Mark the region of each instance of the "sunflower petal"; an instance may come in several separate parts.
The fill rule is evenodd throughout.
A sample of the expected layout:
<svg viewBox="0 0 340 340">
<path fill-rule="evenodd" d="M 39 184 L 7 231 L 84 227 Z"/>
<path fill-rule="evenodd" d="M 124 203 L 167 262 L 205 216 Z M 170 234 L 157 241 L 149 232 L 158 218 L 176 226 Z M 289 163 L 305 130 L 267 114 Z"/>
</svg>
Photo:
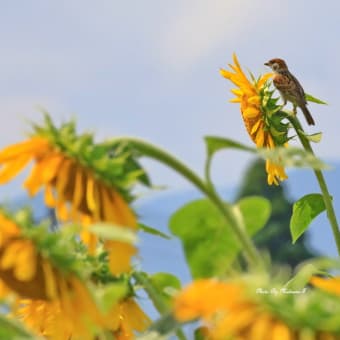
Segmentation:
<svg viewBox="0 0 340 340">
<path fill-rule="evenodd" d="M 0 184 L 2 184 L 6 183 L 19 174 L 28 163 L 31 159 L 31 155 L 23 155 L 18 158 L 13 160 L 10 162 L 6 163 L 6 165 L 0 171 Z"/>
</svg>

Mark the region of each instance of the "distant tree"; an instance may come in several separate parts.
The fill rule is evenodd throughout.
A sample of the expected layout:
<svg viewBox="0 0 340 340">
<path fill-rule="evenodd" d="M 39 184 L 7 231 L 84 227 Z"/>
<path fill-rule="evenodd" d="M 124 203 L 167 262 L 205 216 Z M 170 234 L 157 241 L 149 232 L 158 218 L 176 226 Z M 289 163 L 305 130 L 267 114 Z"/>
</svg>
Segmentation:
<svg viewBox="0 0 340 340">
<path fill-rule="evenodd" d="M 262 196 L 270 200 L 272 207 L 272 211 L 271 216 L 265 227 L 254 236 L 254 241 L 259 248 L 265 248 L 269 250 L 273 262 L 278 263 L 283 263 L 295 266 L 302 261 L 312 257 L 317 256 L 307 247 L 306 242 L 307 238 L 305 234 L 301 236 L 297 242 L 293 245 L 291 239 L 289 227 L 290 219 L 292 212 L 292 204 L 288 199 L 286 193 L 286 187 L 284 183 L 279 186 L 272 185 L 270 187 L 267 183 L 267 176 L 264 170 L 265 164 L 264 160 L 258 159 L 253 162 L 246 171 L 242 182 L 236 196 L 237 200 L 243 197 L 257 195 Z"/>
</svg>

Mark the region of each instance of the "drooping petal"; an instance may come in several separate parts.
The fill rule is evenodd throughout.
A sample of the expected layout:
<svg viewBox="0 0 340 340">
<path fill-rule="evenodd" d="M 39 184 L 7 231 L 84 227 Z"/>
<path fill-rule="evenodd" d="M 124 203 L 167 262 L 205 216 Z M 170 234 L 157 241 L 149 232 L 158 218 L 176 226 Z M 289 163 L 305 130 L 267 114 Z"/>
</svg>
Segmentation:
<svg viewBox="0 0 340 340">
<path fill-rule="evenodd" d="M 49 142 L 44 138 L 38 137 L 34 137 L 30 139 L 23 142 L 12 145 L 0 151 L 0 163 L 8 162 L 17 158 L 24 155 L 28 156 L 29 155 L 32 157 L 35 153 L 40 152 L 45 149 L 49 147 Z"/>
<path fill-rule="evenodd" d="M 5 165 L 0 171 L 0 184 L 2 184 L 6 183 L 19 174 L 28 163 L 31 159 L 31 155 L 23 155 L 19 157 L 5 164 Z"/>
</svg>

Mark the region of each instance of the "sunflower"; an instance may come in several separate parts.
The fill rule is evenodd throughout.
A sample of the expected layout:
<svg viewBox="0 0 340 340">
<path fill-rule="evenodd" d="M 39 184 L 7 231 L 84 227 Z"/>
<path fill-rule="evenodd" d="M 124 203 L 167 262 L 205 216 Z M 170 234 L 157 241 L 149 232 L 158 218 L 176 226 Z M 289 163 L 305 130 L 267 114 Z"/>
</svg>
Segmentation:
<svg viewBox="0 0 340 340">
<path fill-rule="evenodd" d="M 323 310 L 315 311 L 315 306 L 326 301 L 318 295 L 313 293 L 303 296 L 283 294 L 278 295 L 267 293 L 267 295 L 259 296 L 254 293 L 252 284 L 248 284 L 253 280 L 247 276 L 247 279 L 224 282 L 211 279 L 203 279 L 195 281 L 179 293 L 174 301 L 173 312 L 176 319 L 181 322 L 186 322 L 201 319 L 204 325 L 197 330 L 207 339 L 214 340 L 234 339 L 241 340 L 297 340 L 303 338 L 303 334 L 309 334 L 309 340 L 325 339 L 339 339 L 339 324 L 333 321 L 335 317 L 339 320 L 338 316 L 334 316 L 332 321 L 329 317 L 340 308 L 340 303 L 325 306 Z M 318 317 L 320 313 L 320 324 L 315 323 Z"/>
<path fill-rule="evenodd" d="M 93 253 L 97 242 L 97 238 L 88 227 L 92 223 L 102 221 L 108 222 L 129 229 L 136 230 L 137 226 L 136 216 L 127 203 L 131 202 L 130 186 L 145 175 L 140 167 L 127 150 L 119 146 L 114 151 L 102 145 L 94 145 L 92 135 L 85 134 L 77 137 L 73 123 L 64 124 L 60 129 L 56 128 L 47 115 L 45 126 L 36 126 L 34 134 L 29 139 L 6 148 L 0 151 L 0 184 L 7 183 L 22 171 L 33 160 L 33 166 L 24 186 L 31 196 L 36 195 L 40 190 L 44 189 L 45 202 L 48 207 L 55 208 L 58 216 L 61 221 L 71 220 L 75 222 L 80 222 L 85 226 L 80 236 Z M 118 274 L 129 270 L 131 264 L 126 259 L 131 257 L 136 251 L 132 245 L 107 240 L 106 245 L 110 252 L 112 273 Z M 120 258 L 124 259 L 123 263 L 117 263 Z"/>
<path fill-rule="evenodd" d="M 241 114 L 247 131 L 251 139 L 258 148 L 268 148 L 272 149 L 278 146 L 284 146 L 287 142 L 287 130 L 286 125 L 281 123 L 282 118 L 279 112 L 279 108 L 276 104 L 277 99 L 272 98 L 272 92 L 268 89 L 267 80 L 273 75 L 269 73 L 262 76 L 256 81 L 254 78 L 251 82 L 244 73 L 239 63 L 235 54 L 233 56 L 234 65 L 229 64 L 232 71 L 221 69 L 220 72 L 223 77 L 229 80 L 238 87 L 230 91 L 237 96 L 230 101 L 233 103 L 240 103 Z M 269 185 L 273 184 L 278 185 L 280 181 L 286 180 L 287 176 L 283 167 L 268 160 L 266 162 L 266 171 L 268 175 L 267 180 Z"/>
<path fill-rule="evenodd" d="M 336 295 L 340 297 L 340 277 L 326 278 L 328 279 L 324 278 L 315 276 L 311 278 L 310 282 L 313 286 L 330 293 Z"/>
<path fill-rule="evenodd" d="M 151 322 L 130 295 L 128 289 L 124 289 L 122 294 L 126 295 L 114 302 L 108 310 L 101 308 L 81 273 L 84 267 L 84 262 L 74 258 L 74 249 L 69 247 L 70 241 L 65 242 L 59 234 L 52 234 L 38 226 L 31 226 L 30 216 L 20 211 L 13 216 L 4 210 L 0 210 L 0 297 L 5 300 L 8 296 L 16 296 L 10 300 L 11 315 L 23 321 L 26 326 L 37 334 L 56 340 L 75 338 L 93 340 L 97 334 L 106 330 L 112 332 L 119 332 L 123 329 L 132 336 L 125 339 L 132 339 L 134 331 L 143 331 Z"/>
</svg>

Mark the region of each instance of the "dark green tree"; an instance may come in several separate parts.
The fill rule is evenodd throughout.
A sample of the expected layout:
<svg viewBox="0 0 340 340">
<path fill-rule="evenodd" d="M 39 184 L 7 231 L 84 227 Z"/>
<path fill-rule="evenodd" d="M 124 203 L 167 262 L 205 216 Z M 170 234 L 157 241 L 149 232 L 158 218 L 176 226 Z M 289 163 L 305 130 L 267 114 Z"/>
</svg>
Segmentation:
<svg viewBox="0 0 340 340">
<path fill-rule="evenodd" d="M 260 195 L 270 200 L 272 207 L 272 213 L 270 218 L 265 227 L 258 233 L 254 237 L 255 244 L 260 248 L 265 248 L 269 250 L 273 263 L 279 263 L 288 264 L 294 267 L 302 261 L 317 255 L 308 248 L 306 243 L 307 239 L 306 234 L 302 235 L 297 242 L 293 245 L 290 233 L 289 226 L 292 209 L 293 204 L 288 199 L 286 193 L 286 187 L 284 183 L 279 186 L 272 185 L 270 187 L 267 183 L 267 175 L 265 171 L 265 163 L 261 158 L 251 163 L 246 172 L 236 196 L 236 200 L 247 196 Z"/>
</svg>

